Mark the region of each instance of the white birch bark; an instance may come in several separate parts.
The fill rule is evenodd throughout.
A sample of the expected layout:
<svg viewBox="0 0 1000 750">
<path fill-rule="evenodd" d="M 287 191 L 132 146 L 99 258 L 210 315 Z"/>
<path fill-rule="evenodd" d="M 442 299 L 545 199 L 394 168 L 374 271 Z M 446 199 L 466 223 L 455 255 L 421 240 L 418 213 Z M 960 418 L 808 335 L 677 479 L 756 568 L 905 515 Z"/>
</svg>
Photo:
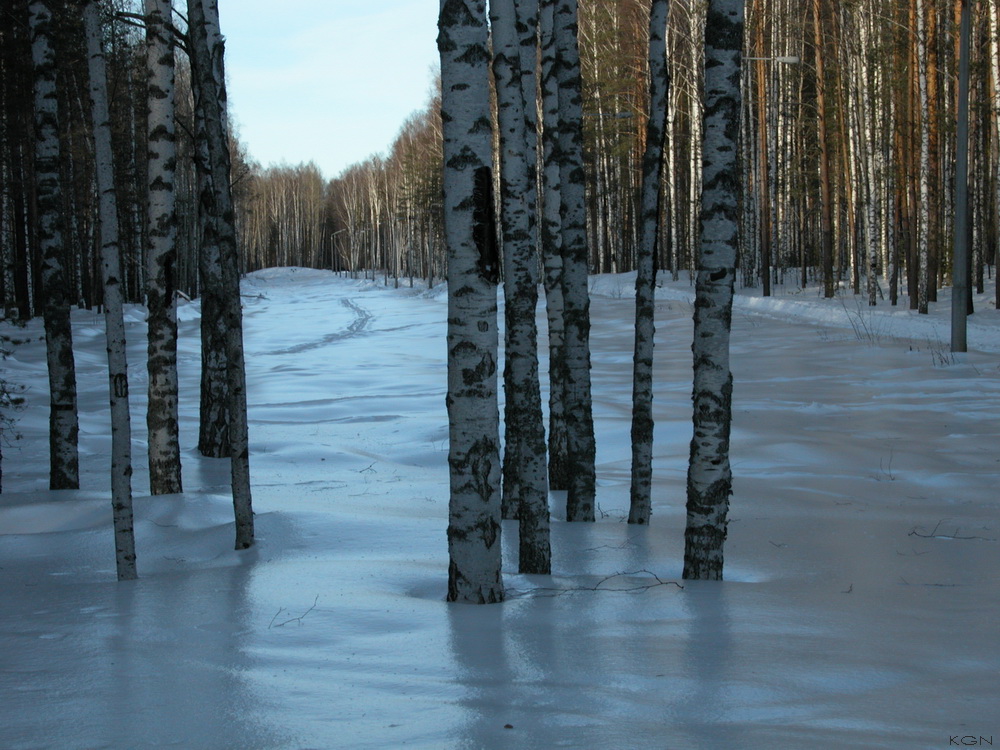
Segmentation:
<svg viewBox="0 0 1000 750">
<path fill-rule="evenodd" d="M 153 495 L 182 492 L 181 465 L 178 428 L 177 331 L 176 307 L 177 223 L 174 205 L 174 174 L 176 161 L 175 130 L 174 58 L 171 31 L 171 0 L 145 0 L 147 60 L 148 208 L 146 293 L 148 312 L 148 396 L 147 419 L 150 490 Z"/>
<path fill-rule="evenodd" d="M 558 62 L 560 126 L 559 130 L 560 186 L 562 225 L 564 328 L 564 396 L 569 466 L 566 513 L 568 521 L 595 521 L 595 441 L 592 411 L 589 333 L 588 249 L 586 219 L 586 199 L 583 154 L 581 83 L 577 30 L 577 0 L 558 0 L 554 9 L 554 35 Z"/>
<path fill-rule="evenodd" d="M 930 255 L 929 251 L 931 218 L 930 211 L 930 109 L 928 71 L 928 38 L 926 18 L 926 0 L 916 0 L 917 49 L 918 85 L 920 104 L 920 136 L 918 226 L 917 252 L 919 260 L 918 292 L 918 314 L 928 314 L 929 290 L 932 282 L 930 274 Z"/>
<path fill-rule="evenodd" d="M 115 187 L 111 128 L 107 91 L 107 77 L 98 0 L 88 0 L 83 8 L 87 47 L 94 140 L 95 165 L 99 204 L 101 261 L 104 289 L 105 321 L 109 375 L 112 440 L 111 473 L 112 501 L 117 574 L 118 580 L 137 579 L 132 503 L 131 437 L 125 331 L 122 294 L 120 281 L 121 271 L 119 245 L 117 192 Z"/>
<path fill-rule="evenodd" d="M 660 232 L 660 201 L 669 96 L 669 83 L 666 50 L 666 27 L 669 10 L 669 0 L 653 0 L 649 23 L 649 115 L 643 164 L 639 247 L 637 252 L 635 292 L 636 318 L 633 371 L 633 398 L 631 432 L 632 455 L 629 523 L 648 524 L 651 512 L 652 459 L 653 447 L 653 366 L 656 257 Z"/>
<path fill-rule="evenodd" d="M 236 529 L 235 549 L 245 549 L 253 545 L 254 529 L 250 480 L 246 382 L 243 342 L 243 332 L 235 219 L 231 188 L 231 165 L 227 131 L 224 47 L 220 31 L 217 0 L 188 0 L 189 39 L 193 78 L 197 104 L 204 119 L 210 169 L 206 179 L 211 181 L 211 190 L 202 193 L 202 208 L 207 212 L 206 239 L 219 247 L 222 285 L 221 316 L 225 324 L 229 422 L 229 436 L 232 490 Z"/>
<path fill-rule="evenodd" d="M 537 351 L 536 309 L 538 298 L 538 260 L 535 241 L 536 232 L 533 151 L 529 138 L 528 110 L 535 108 L 534 88 L 522 86 L 525 75 L 520 63 L 528 56 L 522 54 L 518 29 L 536 28 L 537 3 L 530 0 L 492 0 L 490 7 L 499 130 L 501 182 L 501 223 L 503 248 L 506 335 L 505 398 L 505 448 L 503 470 L 503 503 L 514 511 L 519 522 L 519 573 L 549 575 L 551 568 L 546 452 Z M 527 32 L 524 37 L 530 41 L 534 34 Z"/>
<path fill-rule="evenodd" d="M 497 390 L 497 285 L 499 273 L 494 214 L 488 75 L 489 52 L 484 0 L 441 0 L 438 43 L 441 59 L 444 166 L 444 225 L 448 259 L 448 387 L 450 494 L 448 534 L 449 559 L 448 602 L 492 603 L 504 600 L 501 566 L 499 421 Z"/>
<path fill-rule="evenodd" d="M 703 189 L 701 223 L 701 244 L 696 285 L 693 353 L 694 357 L 693 422 L 694 429 L 687 483 L 687 518 L 683 578 L 721 580 L 732 479 L 729 455 L 733 379 L 728 362 L 739 221 L 739 173 L 737 159 L 737 140 L 740 111 L 740 75 L 744 9 L 743 0 L 709 0 L 705 28 Z"/>
<path fill-rule="evenodd" d="M 78 418 L 75 367 L 72 345 L 72 331 L 65 275 L 65 255 L 60 177 L 60 151 L 58 110 L 56 94 L 56 63 L 51 38 L 53 31 L 53 15 L 49 2 L 34 0 L 28 4 L 34 74 L 35 165 L 38 244 L 42 258 L 41 281 L 44 298 L 44 318 L 50 399 L 49 434 L 50 444 L 50 489 L 79 489 Z"/>
<path fill-rule="evenodd" d="M 541 188 L 542 216 L 540 238 L 543 265 L 549 352 L 549 373 L 548 476 L 550 490 L 567 490 L 569 463 L 567 449 L 564 390 L 564 344 L 565 338 L 564 323 L 561 194 L 558 138 L 559 118 L 558 65 L 554 34 L 554 11 L 556 0 L 541 0 L 539 20 L 541 51 L 542 137 L 543 150 Z"/>
</svg>

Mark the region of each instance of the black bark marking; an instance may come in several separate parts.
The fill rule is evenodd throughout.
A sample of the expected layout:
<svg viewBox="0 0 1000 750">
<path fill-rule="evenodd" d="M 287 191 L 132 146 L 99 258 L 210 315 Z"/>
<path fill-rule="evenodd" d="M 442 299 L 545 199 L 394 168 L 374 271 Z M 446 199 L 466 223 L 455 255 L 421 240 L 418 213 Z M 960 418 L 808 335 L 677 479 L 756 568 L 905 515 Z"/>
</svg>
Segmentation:
<svg viewBox="0 0 1000 750">
<path fill-rule="evenodd" d="M 493 285 L 499 284 L 499 252 L 497 238 L 493 193 L 493 182 L 490 168 L 483 166 L 476 168 L 474 175 L 473 237 L 479 254 L 478 269 L 480 276 Z"/>
</svg>

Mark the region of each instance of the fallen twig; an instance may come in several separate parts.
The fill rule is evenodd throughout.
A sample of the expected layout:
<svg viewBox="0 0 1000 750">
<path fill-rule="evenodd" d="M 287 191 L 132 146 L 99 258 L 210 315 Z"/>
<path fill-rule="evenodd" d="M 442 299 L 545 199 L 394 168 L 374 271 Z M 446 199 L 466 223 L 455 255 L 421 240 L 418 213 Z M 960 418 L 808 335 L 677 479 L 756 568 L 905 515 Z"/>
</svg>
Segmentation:
<svg viewBox="0 0 1000 750">
<path fill-rule="evenodd" d="M 282 612 L 287 611 L 283 608 L 279 608 L 269 624 L 268 629 L 275 627 L 282 627 L 292 622 L 302 623 L 303 618 L 316 608 L 318 600 L 318 595 L 315 596 L 314 602 L 302 615 L 285 620 L 276 624 L 275 622 Z"/>
</svg>

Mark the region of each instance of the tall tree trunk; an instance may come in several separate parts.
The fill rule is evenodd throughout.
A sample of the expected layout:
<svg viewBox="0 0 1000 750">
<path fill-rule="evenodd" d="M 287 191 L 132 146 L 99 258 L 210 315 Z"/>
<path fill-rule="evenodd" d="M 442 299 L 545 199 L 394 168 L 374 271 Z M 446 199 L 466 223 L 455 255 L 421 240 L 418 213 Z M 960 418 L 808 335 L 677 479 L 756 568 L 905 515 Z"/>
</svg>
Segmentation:
<svg viewBox="0 0 1000 750">
<path fill-rule="evenodd" d="M 990 44 L 988 49 L 992 102 L 990 109 L 992 117 L 994 133 L 1000 134 L 1000 11 L 997 0 L 988 0 L 987 5 Z M 994 153 L 993 170 L 994 168 L 992 199 L 993 226 L 1000 229 L 1000 156 Z M 1000 273 L 1000 242 L 995 242 L 996 254 L 993 260 L 996 268 Z M 1000 310 L 1000 283 L 996 283 L 994 306 Z M 1000 145 L 995 143 L 995 151 Z"/>
<path fill-rule="evenodd" d="M 543 170 L 541 184 L 542 219 L 540 236 L 543 265 L 549 347 L 549 388 L 548 475 L 550 490 L 566 490 L 569 485 L 569 464 L 565 412 L 565 346 L 564 316 L 561 198 L 558 137 L 559 119 L 559 74 L 554 33 L 554 11 L 557 0 L 541 0 L 539 21 L 541 45 L 541 66 Z"/>
<path fill-rule="evenodd" d="M 693 352 L 694 356 L 693 435 L 687 483 L 687 513 L 683 578 L 722 580 L 729 500 L 732 490 L 732 476 L 729 457 L 733 381 L 729 366 L 729 351 L 736 254 L 738 249 L 739 185 L 736 141 L 740 114 L 740 74 L 744 10 L 743 0 L 709 0 L 705 34 L 704 186 L 702 202 L 701 245 L 696 285 Z"/>
<path fill-rule="evenodd" d="M 96 179 L 99 198 L 100 237 L 104 290 L 105 321 L 108 357 L 112 438 L 111 482 L 117 577 L 121 580 L 137 579 L 132 502 L 131 438 L 125 329 L 121 288 L 117 192 L 115 187 L 111 127 L 108 102 L 106 65 L 103 49 L 98 0 L 88 0 L 83 8 L 89 65 L 90 89 L 94 135 Z"/>
<path fill-rule="evenodd" d="M 551 567 L 546 451 L 538 367 L 536 310 L 538 294 L 538 260 L 535 240 L 536 234 L 533 150 L 528 139 L 529 111 L 537 105 L 533 86 L 529 93 L 521 83 L 533 70 L 535 55 L 531 55 L 532 71 L 522 71 L 522 45 L 531 47 L 537 25 L 537 2 L 530 0 L 493 0 L 490 7 L 498 113 L 501 179 L 501 222 L 503 245 L 506 337 L 504 382 L 505 386 L 505 448 L 503 470 L 503 503 L 519 520 L 519 573 L 549 574 Z M 524 30 L 520 39 L 518 29 Z"/>
<path fill-rule="evenodd" d="M 821 0 L 813 0 L 814 62 L 816 70 L 817 133 L 819 152 L 821 262 L 824 292 L 825 298 L 832 298 L 835 294 L 835 284 L 833 266 L 833 215 L 830 182 L 830 162 L 826 110 L 826 87 L 824 61 L 824 42 L 822 34 Z"/>
<path fill-rule="evenodd" d="M 145 0 L 148 86 L 147 92 L 148 176 L 147 286 L 148 326 L 148 398 L 147 417 L 150 490 L 153 495 L 182 492 L 181 464 L 178 431 L 177 323 L 176 312 L 177 223 L 174 206 L 174 172 L 176 164 L 174 94 L 174 58 L 171 30 L 171 0 Z"/>
<path fill-rule="evenodd" d="M 629 523 L 648 524 L 651 512 L 652 459 L 653 449 L 653 367 L 656 258 L 660 233 L 661 197 L 669 90 L 669 75 L 666 53 L 666 26 L 669 13 L 669 0 L 653 0 L 649 22 L 649 116 L 647 127 L 642 180 L 640 238 L 636 261 L 635 304 L 636 325 L 633 370 L 633 404 L 631 430 L 632 455 Z"/>
<path fill-rule="evenodd" d="M 221 316 L 225 324 L 229 421 L 229 436 L 232 488 L 236 528 L 236 549 L 244 549 L 253 545 L 254 533 L 249 463 L 246 380 L 243 344 L 243 332 L 235 219 L 231 188 L 231 166 L 225 110 L 226 96 L 224 64 L 224 47 L 220 31 L 217 0 L 188 0 L 190 50 L 197 105 L 205 122 L 210 170 L 205 179 L 210 180 L 212 189 L 202 193 L 202 209 L 207 212 L 206 244 L 216 244 L 220 251 L 222 289 L 220 294 Z"/>
<path fill-rule="evenodd" d="M 28 4 L 34 72 L 35 164 L 38 245 L 42 256 L 41 279 L 44 298 L 44 318 L 50 397 L 50 489 L 79 489 L 78 419 L 76 382 L 70 311 L 65 275 L 66 250 L 64 245 L 60 165 L 61 161 L 56 83 L 56 63 L 52 43 L 54 20 L 49 2 L 34 0 Z"/>
<path fill-rule="evenodd" d="M 497 290 L 499 263 L 494 214 L 488 74 L 489 51 L 484 0 L 441 0 L 438 43 L 441 60 L 444 157 L 444 217 L 448 262 L 448 387 L 450 494 L 448 534 L 449 558 L 448 602 L 492 603 L 504 600 L 501 566 L 499 419 L 497 389 Z"/>
<path fill-rule="evenodd" d="M 226 458 L 231 457 L 228 370 L 226 351 L 226 322 L 223 314 L 225 297 L 219 234 L 208 225 L 215 220 L 208 208 L 214 201 L 206 118 L 200 107 L 196 106 L 194 114 L 196 135 L 195 160 L 197 165 L 199 250 L 198 255 L 198 270 L 201 298 L 201 361 L 198 451 L 206 457 Z M 228 133 L 228 113 L 224 101 L 221 105 L 221 115 Z"/>
<path fill-rule="evenodd" d="M 916 20 L 916 47 L 918 86 L 920 103 L 919 160 L 918 247 L 919 267 L 918 290 L 918 313 L 927 314 L 930 295 L 930 285 L 934 283 L 930 268 L 931 216 L 931 179 L 930 104 L 928 78 L 928 44 L 926 0 L 914 0 Z"/>
<path fill-rule="evenodd" d="M 563 288 L 565 348 L 564 365 L 564 396 L 569 472 L 566 513 L 568 521 L 595 521 L 595 442 L 592 409 L 589 336 L 590 332 L 585 178 L 583 156 L 581 83 L 577 30 L 577 0 L 558 0 L 554 10 L 554 30 L 559 72 L 559 110 L 560 190 L 562 213 Z"/>
</svg>

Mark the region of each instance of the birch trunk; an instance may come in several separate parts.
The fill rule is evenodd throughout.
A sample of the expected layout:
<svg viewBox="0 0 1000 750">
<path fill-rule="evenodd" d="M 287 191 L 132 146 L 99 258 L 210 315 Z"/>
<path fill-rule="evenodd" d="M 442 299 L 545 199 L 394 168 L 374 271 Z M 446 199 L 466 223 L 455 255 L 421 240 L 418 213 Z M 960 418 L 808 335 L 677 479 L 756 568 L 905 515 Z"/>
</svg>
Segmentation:
<svg viewBox="0 0 1000 750">
<path fill-rule="evenodd" d="M 89 0 L 83 8 L 89 67 L 90 92 L 93 123 L 96 178 L 99 200 L 100 240 L 104 290 L 105 321 L 109 375 L 112 440 L 111 476 L 113 519 L 118 581 L 137 578 L 132 502 L 131 437 L 125 331 L 121 285 L 117 194 L 115 186 L 111 128 L 107 91 L 107 74 L 97 0 Z"/>
<path fill-rule="evenodd" d="M 174 56 L 170 29 L 172 0 L 145 0 L 148 89 L 147 87 L 148 179 L 147 284 L 148 328 L 148 396 L 147 419 L 150 490 L 153 495 L 182 492 L 181 465 L 178 428 L 177 333 L 176 305 L 177 225 L 174 204 L 174 174 L 176 162 L 174 96 Z"/>
<path fill-rule="evenodd" d="M 568 478 L 566 516 L 568 521 L 595 521 L 595 441 L 592 411 L 589 340 L 590 335 L 585 176 L 583 162 L 582 109 L 579 51 L 577 37 L 577 0 L 558 0 L 554 9 L 554 33 L 559 74 L 559 153 L 562 223 L 563 289 L 565 341 L 564 346 L 564 396 L 569 474 Z"/>
<path fill-rule="evenodd" d="M 202 193 L 202 208 L 207 214 L 205 243 L 219 247 L 221 272 L 220 317 L 225 324 L 229 423 L 228 433 L 230 450 L 232 488 L 236 528 L 236 549 L 245 549 L 253 545 L 254 529 L 250 480 L 246 383 L 236 230 L 231 188 L 231 163 L 228 143 L 224 62 L 224 46 L 220 32 L 217 0 L 188 0 L 190 50 L 197 105 L 204 120 L 210 171 L 205 176 L 212 188 Z"/>
<path fill-rule="evenodd" d="M 514 512 L 519 522 L 519 573 L 549 575 L 551 567 L 546 450 L 539 379 L 536 314 L 538 291 L 538 262 L 535 240 L 536 232 L 533 151 L 528 135 L 529 111 L 535 108 L 534 88 L 522 86 L 524 78 L 532 73 L 523 71 L 521 47 L 530 45 L 536 25 L 537 3 L 530 0 L 492 0 L 490 8 L 494 55 L 493 68 L 497 94 L 501 179 L 501 221 L 503 248 L 506 336 L 505 397 L 505 449 L 503 469 L 503 504 Z M 517 30 L 525 30 L 521 39 Z"/>
<path fill-rule="evenodd" d="M 997 0 L 989 0 L 986 4 L 989 18 L 989 57 L 990 79 L 992 83 L 992 99 L 991 110 L 994 132 L 1000 134 L 1000 12 Z M 1000 227 L 1000 158 L 994 155 L 994 174 L 993 207 L 992 205 L 994 226 Z M 996 284 L 996 290 L 995 307 L 1000 309 L 1000 284 Z M 997 254 L 994 260 L 995 265 L 1000 268 L 1000 242 L 996 243 Z"/>
<path fill-rule="evenodd" d="M 550 490 L 567 490 L 569 483 L 569 467 L 565 413 L 564 321 L 561 195 L 558 136 L 559 117 L 558 65 L 554 34 L 554 11 L 556 0 L 541 0 L 539 20 L 541 47 L 542 133 L 543 152 L 541 241 L 549 348 L 549 391 L 548 474 Z"/>
<path fill-rule="evenodd" d="M 666 52 L 666 28 L 670 0 L 653 0 L 649 22 L 649 111 L 643 167 L 640 238 L 636 261 L 637 273 L 635 285 L 636 323 L 633 370 L 633 405 L 631 429 L 632 455 L 629 523 L 648 524 L 651 511 L 652 457 L 654 424 L 652 415 L 655 290 L 656 259 L 658 250 L 661 188 L 669 95 L 669 82 Z"/>
<path fill-rule="evenodd" d="M 920 106 L 920 125 L 918 226 L 917 251 L 919 259 L 918 296 L 918 313 L 928 314 L 929 290 L 932 282 L 929 253 L 931 221 L 930 173 L 930 105 L 928 79 L 928 39 L 926 17 L 926 0 L 915 0 L 917 69 Z"/>
<path fill-rule="evenodd" d="M 499 423 L 497 388 L 497 290 L 499 263 L 494 214 L 488 73 L 489 51 L 484 0 L 441 0 L 438 45 L 441 58 L 444 165 L 444 224 L 448 258 L 448 387 L 450 494 L 448 534 L 449 559 L 448 602 L 493 603 L 504 600 L 501 566 Z"/>
<path fill-rule="evenodd" d="M 729 498 L 733 489 L 729 454 L 733 383 L 729 365 L 729 348 L 739 220 L 739 188 L 737 154 L 737 138 L 740 113 L 740 75 L 744 9 L 743 0 L 709 0 L 705 30 L 704 129 L 703 192 L 701 222 L 701 246 L 696 285 L 693 352 L 694 356 L 693 435 L 687 485 L 687 513 L 683 578 L 722 580 Z"/>
<path fill-rule="evenodd" d="M 198 263 L 201 298 L 201 365 L 199 419 L 199 452 L 206 457 L 226 458 L 231 457 L 228 372 L 226 349 L 226 325 L 224 315 L 224 288 L 221 253 L 218 232 L 208 225 L 215 221 L 208 207 L 214 203 L 206 118 L 200 107 L 196 106 L 194 114 L 197 134 L 195 149 L 199 201 L 198 210 L 198 229 L 200 236 Z M 229 118 L 224 108 L 221 114 L 225 122 Z"/>
<path fill-rule="evenodd" d="M 63 211 L 60 181 L 60 151 L 58 109 L 56 91 L 56 63 L 51 38 L 53 34 L 53 14 L 48 2 L 33 0 L 28 6 L 34 80 L 35 162 L 38 244 L 41 257 L 41 286 L 44 298 L 44 318 L 50 399 L 49 434 L 50 446 L 50 489 L 79 489 L 78 418 L 75 367 L 72 344 L 72 330 L 65 275 L 65 251 L 63 233 Z"/>
</svg>

